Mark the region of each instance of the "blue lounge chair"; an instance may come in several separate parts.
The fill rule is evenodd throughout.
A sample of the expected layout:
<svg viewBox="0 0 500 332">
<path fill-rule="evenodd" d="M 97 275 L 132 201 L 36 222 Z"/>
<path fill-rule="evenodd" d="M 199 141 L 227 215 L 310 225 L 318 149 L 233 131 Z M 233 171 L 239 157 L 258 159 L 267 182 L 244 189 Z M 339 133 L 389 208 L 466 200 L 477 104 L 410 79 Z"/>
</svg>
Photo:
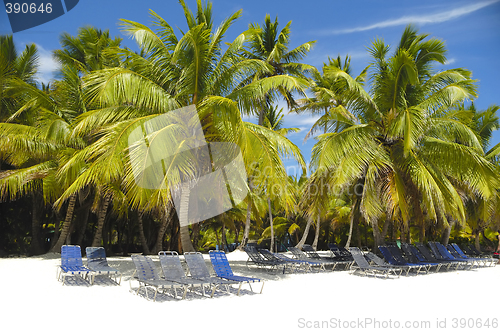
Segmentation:
<svg viewBox="0 0 500 332">
<path fill-rule="evenodd" d="M 460 264 L 457 262 L 447 260 L 437 259 L 439 258 L 433 256 L 429 250 L 423 243 L 418 243 L 418 242 L 414 244 L 415 246 L 424 258 L 425 258 L 426 262 L 439 263 L 446 267 L 448 271 L 451 267 L 455 267 L 455 270 L 457 270 Z"/>
<path fill-rule="evenodd" d="M 177 288 L 180 288 L 184 290 L 184 294 L 182 298 L 184 299 L 187 291 L 187 285 L 183 285 L 178 283 L 161 279 L 157 271 L 154 263 L 150 257 L 139 255 L 132 255 L 131 258 L 135 265 L 136 269 L 131 277 L 139 282 L 139 286 L 136 292 L 137 295 L 142 287 L 145 289 L 146 296 L 149 300 L 148 293 L 148 287 L 153 287 L 155 290 L 154 297 L 154 301 L 156 301 L 157 294 L 160 289 L 163 293 L 166 290 L 173 290 L 176 298 L 177 296 Z M 132 289 L 131 282 L 129 287 Z"/>
<path fill-rule="evenodd" d="M 241 276 L 234 275 L 226 256 L 224 252 L 220 251 L 213 251 L 209 251 L 209 253 L 212 265 L 217 276 L 229 280 L 239 282 L 238 295 L 239 295 L 241 288 L 243 283 L 247 283 L 253 293 L 251 283 L 262 282 L 262 286 L 260 292 L 261 294 L 264 286 L 264 281 L 260 279 L 256 278 Z"/>
<path fill-rule="evenodd" d="M 61 248 L 61 264 L 58 268 L 57 278 L 60 282 L 62 277 L 63 286 L 65 283 L 67 275 L 74 275 L 83 276 L 85 280 L 90 279 L 90 283 L 92 283 L 91 271 L 87 268 L 83 266 L 80 246 L 74 245 L 63 245 Z"/>
<path fill-rule="evenodd" d="M 96 275 L 100 275 L 105 274 L 109 276 L 113 275 L 116 283 L 120 285 L 122 276 L 121 272 L 109 266 L 106 258 L 105 249 L 102 247 L 86 247 L 87 264 L 88 268 L 93 272 L 92 281 L 91 283 L 93 284 Z M 117 279 L 119 275 L 119 280 Z"/>
<path fill-rule="evenodd" d="M 470 258 L 475 259 L 478 263 L 480 262 L 484 264 L 485 267 L 487 263 L 490 266 L 494 266 L 497 260 L 492 258 L 480 257 L 468 257 L 461 249 L 456 243 L 451 243 L 453 244 L 449 244 L 461 258 Z"/>
<path fill-rule="evenodd" d="M 465 269 L 470 269 L 474 266 L 474 262 L 472 260 L 460 259 L 454 257 L 441 243 L 435 242 L 428 242 L 429 246 L 435 257 L 442 260 L 451 262 L 455 262 L 457 263 Z"/>
<path fill-rule="evenodd" d="M 405 252 L 405 256 L 409 258 L 411 263 L 417 263 L 426 265 L 427 267 L 428 273 L 433 266 L 437 269 L 433 272 L 438 272 L 442 265 L 441 263 L 433 262 L 426 262 L 425 258 L 422 255 L 415 246 L 412 245 L 407 243 L 401 243 L 402 250 Z"/>
<path fill-rule="evenodd" d="M 359 248 L 355 247 L 350 247 L 349 250 L 356 264 L 351 265 L 351 269 L 352 273 L 359 271 L 363 273 L 367 276 L 370 271 L 375 277 L 376 272 L 383 275 L 388 279 L 390 273 L 392 273 L 399 278 L 401 273 L 401 269 L 397 268 L 380 266 L 374 266 L 370 265 Z"/>
</svg>

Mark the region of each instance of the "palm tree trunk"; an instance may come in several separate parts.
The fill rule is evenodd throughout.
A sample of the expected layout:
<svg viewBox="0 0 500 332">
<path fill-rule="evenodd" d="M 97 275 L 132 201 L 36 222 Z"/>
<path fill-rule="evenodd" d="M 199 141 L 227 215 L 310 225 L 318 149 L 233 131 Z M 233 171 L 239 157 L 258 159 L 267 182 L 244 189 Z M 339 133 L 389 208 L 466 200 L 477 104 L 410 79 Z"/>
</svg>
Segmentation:
<svg viewBox="0 0 500 332">
<path fill-rule="evenodd" d="M 307 222 L 306 227 L 303 234 L 301 239 L 296 246 L 297 248 L 302 249 L 303 244 L 304 245 L 308 235 L 309 231 L 311 225 L 313 220 L 312 217 L 309 217 Z"/>
<path fill-rule="evenodd" d="M 388 214 L 384 223 L 384 224 L 381 236 L 381 243 L 385 243 L 385 239 L 389 230 L 390 225 L 393 223 Z"/>
<path fill-rule="evenodd" d="M 317 220 L 316 228 L 315 233 L 315 237 L 312 246 L 315 249 L 313 250 L 317 250 L 317 246 L 319 238 L 320 230 L 320 216 L 318 213 Z"/>
<path fill-rule="evenodd" d="M 190 190 L 188 181 L 182 184 L 182 189 L 180 205 L 180 212 L 179 216 L 180 228 L 180 235 L 182 247 L 182 252 L 194 252 L 194 248 L 191 241 L 189 231 L 189 221 L 188 219 Z"/>
<path fill-rule="evenodd" d="M 274 252 L 274 232 L 273 219 L 272 214 L 270 197 L 269 196 L 267 197 L 268 203 L 270 226 L 271 234 L 270 251 L 273 252 Z"/>
<path fill-rule="evenodd" d="M 66 240 L 70 227 L 73 215 L 74 208 L 76 203 L 77 196 L 76 193 L 70 196 L 67 210 L 65 220 L 63 224 L 62 230 L 57 241 L 54 245 L 50 250 L 49 252 L 60 252 L 62 246 Z"/>
<path fill-rule="evenodd" d="M 147 242 L 144 232 L 144 228 L 143 221 L 142 216 L 143 218 L 143 211 L 137 211 L 137 220 L 139 231 L 139 236 L 141 243 L 142 248 L 143 250 L 143 254 L 148 255 L 150 254 L 149 248 Z"/>
<path fill-rule="evenodd" d="M 42 249 L 40 241 L 40 232 L 41 214 L 43 207 L 42 202 L 43 204 L 43 198 L 39 191 L 35 190 L 33 193 L 32 208 L 32 237 L 30 245 L 30 255 L 38 255 L 42 253 Z"/>
<path fill-rule="evenodd" d="M 158 253 L 158 252 L 163 250 L 163 240 L 167 229 L 172 219 L 172 206 L 170 201 L 169 201 L 166 206 L 164 210 L 164 218 L 161 225 L 157 235 L 156 243 L 154 247 L 154 253 Z"/>
<path fill-rule="evenodd" d="M 376 218 L 372 221 L 372 225 L 374 241 L 373 252 L 377 252 L 379 244 L 380 246 L 381 244 L 381 237 L 377 218 Z"/>
<path fill-rule="evenodd" d="M 449 239 L 451 232 L 453 224 L 453 220 L 449 217 L 447 218 L 448 224 L 448 226 L 446 226 L 443 232 L 441 240 L 441 243 L 446 246 L 447 244 L 448 246 Z"/>
<path fill-rule="evenodd" d="M 94 238 L 92 244 L 93 247 L 97 247 L 101 246 L 101 244 L 103 229 L 104 224 L 107 210 L 111 198 L 109 194 L 106 194 L 104 198 L 103 206 L 101 208 L 98 213 L 97 227 Z"/>
<path fill-rule="evenodd" d="M 238 247 L 238 249 L 242 250 L 246 245 L 248 241 L 250 228 L 251 218 L 251 213 L 252 205 L 251 198 L 251 194 L 249 191 L 247 199 L 247 209 L 245 225 L 243 236 L 241 242 L 241 243 Z M 252 189 L 252 183 L 250 179 L 249 181 L 249 186 L 250 192 Z"/>
<path fill-rule="evenodd" d="M 350 226 L 349 229 L 349 233 L 347 241 L 345 245 L 345 248 L 349 248 L 350 247 L 351 239 L 352 239 L 353 227 L 355 217 L 355 213 L 354 208 L 352 212 L 351 210 Z"/>
</svg>

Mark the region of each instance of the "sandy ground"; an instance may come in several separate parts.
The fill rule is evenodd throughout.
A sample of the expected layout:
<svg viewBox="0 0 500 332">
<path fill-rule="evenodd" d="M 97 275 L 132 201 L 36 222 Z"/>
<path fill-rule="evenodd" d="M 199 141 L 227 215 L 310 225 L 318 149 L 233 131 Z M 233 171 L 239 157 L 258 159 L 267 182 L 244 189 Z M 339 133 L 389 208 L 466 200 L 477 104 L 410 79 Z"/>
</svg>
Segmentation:
<svg viewBox="0 0 500 332">
<path fill-rule="evenodd" d="M 56 280 L 57 266 L 60 262 L 59 255 L 46 255 L 38 257 L 0 259 L 0 278 L 2 306 L 0 324 L 2 331 L 32 331 L 36 330 L 75 331 L 101 331 L 105 330 L 130 331 L 141 331 L 152 328 L 158 331 L 181 329 L 185 331 L 281 331 L 300 330 L 381 331 L 391 330 L 466 331 L 499 330 L 500 318 L 499 290 L 500 266 L 465 271 L 443 272 L 389 280 L 351 275 L 346 271 L 282 274 L 245 266 L 246 254 L 242 252 L 227 254 L 235 274 L 266 278 L 263 294 L 252 294 L 247 286 L 239 297 L 234 293 L 217 292 L 214 298 L 203 298 L 200 294 L 188 293 L 187 300 L 177 300 L 168 295 L 158 295 L 157 303 L 147 299 L 142 292 L 138 295 L 130 291 L 129 281 L 134 269 L 131 258 L 109 258 L 109 264 L 124 273 L 120 287 L 107 278 L 97 277 L 95 285 L 89 286 L 81 279 L 69 277 L 67 286 Z M 260 284 L 255 284 L 254 290 L 260 290 Z M 132 281 L 132 288 L 137 289 L 137 283 Z M 206 261 L 210 266 L 207 254 Z"/>
</svg>

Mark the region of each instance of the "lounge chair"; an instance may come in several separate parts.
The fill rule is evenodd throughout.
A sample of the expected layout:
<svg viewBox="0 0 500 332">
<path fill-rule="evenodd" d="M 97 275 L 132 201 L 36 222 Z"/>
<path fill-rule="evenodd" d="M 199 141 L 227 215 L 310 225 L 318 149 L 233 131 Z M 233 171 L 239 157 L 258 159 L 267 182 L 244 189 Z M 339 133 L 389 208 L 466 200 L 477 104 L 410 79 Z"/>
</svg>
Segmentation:
<svg viewBox="0 0 500 332">
<path fill-rule="evenodd" d="M 257 282 L 262 282 L 260 293 L 262 292 L 264 285 L 264 280 L 256 278 L 241 276 L 234 275 L 232 270 L 230 266 L 225 253 L 221 251 L 216 251 L 212 250 L 208 252 L 215 272 L 218 277 L 232 281 L 239 282 L 239 286 L 237 295 L 239 295 L 243 283 L 248 283 L 251 290 L 253 292 L 251 284 Z"/>
<path fill-rule="evenodd" d="M 384 275 L 387 279 L 392 272 L 395 276 L 399 277 L 401 273 L 401 269 L 397 268 L 377 266 L 370 265 L 359 248 L 355 247 L 350 247 L 349 250 L 356 264 L 351 265 L 351 272 L 354 273 L 357 271 L 364 273 L 367 277 L 370 271 L 374 276 L 378 273 Z"/>
<path fill-rule="evenodd" d="M 409 266 L 411 271 L 411 269 L 412 269 L 416 270 L 416 274 L 418 274 L 423 269 L 427 274 L 430 267 L 429 265 L 421 263 L 411 263 L 406 260 L 402 255 L 401 251 L 397 245 L 389 245 L 387 247 L 392 256 L 398 264 L 403 265 Z"/>
<path fill-rule="evenodd" d="M 148 294 L 148 287 L 152 287 L 155 289 L 154 298 L 153 300 L 156 301 L 157 294 L 160 289 L 163 293 L 164 291 L 169 289 L 174 291 L 175 297 L 177 297 L 177 288 L 180 288 L 184 290 L 183 297 L 184 300 L 187 290 L 187 285 L 183 285 L 178 283 L 166 280 L 160 278 L 159 274 L 158 274 L 154 263 L 150 257 L 139 255 L 132 255 L 131 258 L 135 265 L 136 269 L 131 277 L 139 282 L 139 286 L 136 292 L 137 295 L 140 289 L 144 287 L 146 294 L 146 298 L 149 299 Z M 130 282 L 130 286 L 132 290 L 132 288 Z"/>
<path fill-rule="evenodd" d="M 307 264 L 305 261 L 301 261 L 282 256 L 279 256 L 270 252 L 268 249 L 260 248 L 259 247 L 258 252 L 268 261 L 270 261 L 278 263 L 283 263 L 287 264 L 287 268 L 288 267 L 294 271 L 298 271 L 301 267 L 302 268 L 306 271 L 311 271 L 311 265 Z"/>
<path fill-rule="evenodd" d="M 396 268 L 401 268 L 400 276 L 405 270 L 409 270 L 409 266 L 396 266 L 388 263 L 383 259 L 378 256 L 372 252 L 367 252 L 363 254 L 367 259 L 373 263 L 372 265 L 383 267 Z"/>
<path fill-rule="evenodd" d="M 416 242 L 415 246 L 422 255 L 425 258 L 426 262 L 437 263 L 439 263 L 446 267 L 448 271 L 451 267 L 455 267 L 456 271 L 460 265 L 460 263 L 452 261 L 439 259 L 433 256 L 426 246 L 421 243 Z"/>
<path fill-rule="evenodd" d="M 121 272 L 109 266 L 106 257 L 105 249 L 102 247 L 86 247 L 87 264 L 88 268 L 93 272 L 92 281 L 91 283 L 93 284 L 96 275 L 101 275 L 105 274 L 109 277 L 113 276 L 115 281 L 119 285 L 121 282 L 122 276 Z"/>
<path fill-rule="evenodd" d="M 61 282 L 61 278 L 64 286 L 65 282 L 68 275 L 74 275 L 83 276 L 85 280 L 90 279 L 90 283 L 92 283 L 93 279 L 91 275 L 91 271 L 87 268 L 83 266 L 80 246 L 74 245 L 63 245 L 61 248 L 61 265 L 58 267 L 57 280 Z"/>
<path fill-rule="evenodd" d="M 342 247 L 340 247 L 336 244 L 335 243 L 331 243 L 329 244 L 328 245 L 329 249 L 334 257 L 342 261 L 350 262 L 352 264 L 354 260 L 353 259 L 352 254 L 346 249 Z"/>
<path fill-rule="evenodd" d="M 285 272 L 287 267 L 291 265 L 289 264 L 291 263 L 274 260 L 270 261 L 266 259 L 260 254 L 255 246 L 250 246 L 248 245 L 244 247 L 244 250 L 247 254 L 249 256 L 246 263 L 247 269 L 249 264 L 249 263 L 253 263 L 258 267 L 263 267 L 270 270 L 274 269 L 283 268 L 283 275 Z"/>
<path fill-rule="evenodd" d="M 229 286 L 233 284 L 237 284 L 239 282 L 211 276 L 209 271 L 205 263 L 203 256 L 200 252 L 188 252 L 184 253 L 184 257 L 189 269 L 191 277 L 197 279 L 202 280 L 218 287 L 224 285 L 229 294 Z"/>
<path fill-rule="evenodd" d="M 292 253 L 295 258 L 304 261 L 319 263 L 322 265 L 322 269 L 326 269 L 326 265 L 332 265 L 332 270 L 334 270 L 336 266 L 339 262 L 334 260 L 327 260 L 320 258 L 321 259 L 312 258 L 308 257 L 303 251 L 298 248 L 294 247 L 288 247 L 287 249 Z"/>
<path fill-rule="evenodd" d="M 189 286 L 193 288 L 197 286 L 201 288 L 203 296 L 205 296 L 205 284 L 211 287 L 211 297 L 213 297 L 216 287 L 216 285 L 212 285 L 211 283 L 201 280 L 193 278 L 187 277 L 181 264 L 178 253 L 174 251 L 160 251 L 158 254 L 163 273 L 165 280 L 166 280 Z"/>
<path fill-rule="evenodd" d="M 455 262 L 459 264 L 459 266 L 463 267 L 464 269 L 471 268 L 474 266 L 474 262 L 470 260 L 462 259 L 455 258 L 441 243 L 435 242 L 428 242 L 430 248 L 436 258 L 442 260 L 446 261 Z"/>
<path fill-rule="evenodd" d="M 449 244 L 455 251 L 455 252 L 463 258 L 473 258 L 478 260 L 478 262 L 482 262 L 484 265 L 485 267 L 488 263 L 490 267 L 491 266 L 495 265 L 497 259 L 490 258 L 484 257 L 468 257 L 461 249 L 456 243 L 451 243 L 453 244 Z"/>
<path fill-rule="evenodd" d="M 402 250 L 405 252 L 405 256 L 409 258 L 411 263 L 417 263 L 426 265 L 429 272 L 432 267 L 436 267 L 435 273 L 436 271 L 437 273 L 442 265 L 443 264 L 434 262 L 434 263 L 430 262 L 426 262 L 425 258 L 422 255 L 415 246 L 412 245 L 407 243 L 401 243 Z"/>
<path fill-rule="evenodd" d="M 346 271 L 354 262 L 350 253 L 348 251 L 343 257 L 329 256 L 325 257 L 318 254 L 311 245 L 307 244 L 303 244 L 302 250 L 306 253 L 308 257 L 316 259 L 324 260 L 328 262 L 335 262 L 337 266 L 339 264 L 344 264 Z"/>
</svg>

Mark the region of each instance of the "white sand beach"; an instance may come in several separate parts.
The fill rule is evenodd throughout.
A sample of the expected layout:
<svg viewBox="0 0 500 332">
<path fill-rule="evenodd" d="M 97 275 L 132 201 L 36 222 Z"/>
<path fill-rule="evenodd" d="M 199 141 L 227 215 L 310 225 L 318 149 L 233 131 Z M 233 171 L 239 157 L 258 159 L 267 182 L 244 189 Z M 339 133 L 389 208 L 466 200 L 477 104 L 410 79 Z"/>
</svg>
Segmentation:
<svg viewBox="0 0 500 332">
<path fill-rule="evenodd" d="M 219 292 L 212 298 L 203 298 L 198 294 L 189 294 L 186 300 L 178 300 L 166 295 L 159 295 L 156 303 L 130 291 L 129 281 L 134 269 L 131 258 L 108 258 L 109 264 L 123 272 L 123 280 L 119 287 L 108 280 L 97 277 L 94 286 L 88 286 L 70 277 L 67 286 L 56 280 L 57 266 L 60 262 L 59 255 L 47 255 L 29 258 L 0 258 L 0 283 L 3 288 L 1 295 L 3 306 L 1 313 L 2 331 L 32 331 L 36 330 L 77 331 L 145 331 L 152 328 L 156 331 L 175 331 L 179 329 L 186 331 L 266 331 L 315 330 L 370 331 L 398 330 L 455 331 L 498 330 L 500 315 L 498 300 L 498 289 L 500 278 L 500 266 L 465 271 L 443 272 L 388 280 L 351 275 L 345 271 L 289 274 L 271 273 L 252 267 L 248 269 L 245 265 L 246 255 L 243 251 L 227 254 L 235 274 L 265 278 L 266 282 L 262 294 L 251 294 L 247 286 L 240 296 Z M 254 290 L 260 290 L 260 284 L 255 284 Z"/>
</svg>

